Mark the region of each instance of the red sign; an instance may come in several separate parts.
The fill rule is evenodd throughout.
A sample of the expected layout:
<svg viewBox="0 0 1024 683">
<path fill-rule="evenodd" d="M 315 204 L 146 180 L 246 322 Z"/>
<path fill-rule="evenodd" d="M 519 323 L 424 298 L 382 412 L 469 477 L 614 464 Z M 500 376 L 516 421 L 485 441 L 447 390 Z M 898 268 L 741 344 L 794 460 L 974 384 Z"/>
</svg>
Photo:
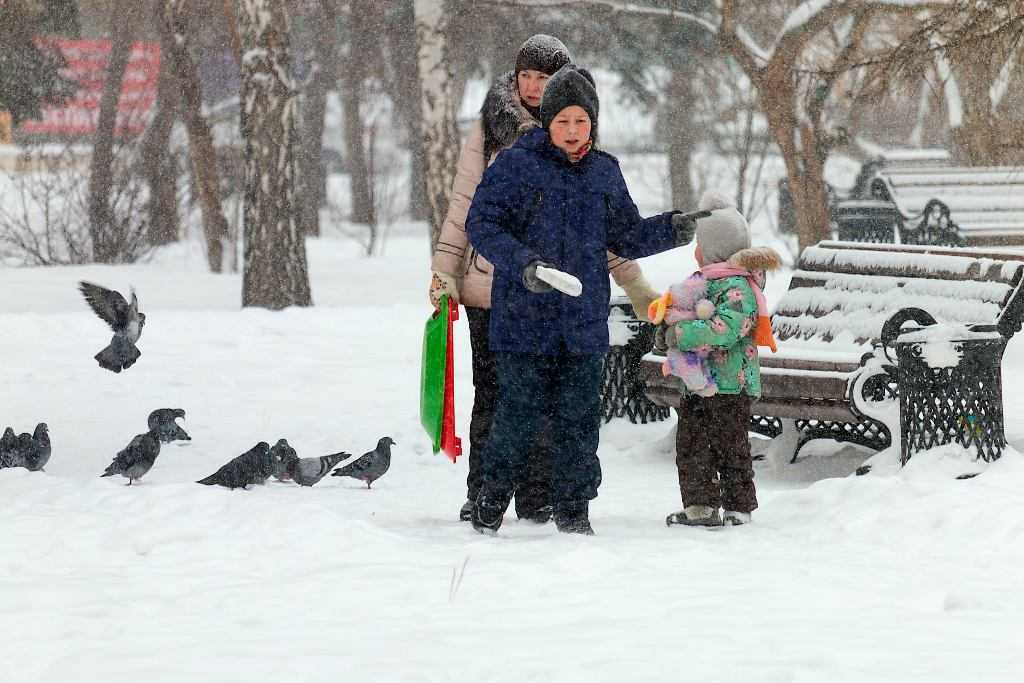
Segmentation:
<svg viewBox="0 0 1024 683">
<path fill-rule="evenodd" d="M 23 133 L 66 137 L 91 135 L 95 133 L 111 44 L 110 40 L 74 40 L 58 38 L 40 38 L 39 43 L 59 48 L 67 63 L 67 67 L 62 73 L 67 79 L 77 83 L 77 94 L 61 107 L 44 107 L 42 119 L 26 121 L 19 127 Z M 116 136 L 121 137 L 138 135 L 144 131 L 155 103 L 160 62 L 160 48 L 158 43 L 135 42 L 133 46 L 125 73 L 117 110 Z"/>
</svg>

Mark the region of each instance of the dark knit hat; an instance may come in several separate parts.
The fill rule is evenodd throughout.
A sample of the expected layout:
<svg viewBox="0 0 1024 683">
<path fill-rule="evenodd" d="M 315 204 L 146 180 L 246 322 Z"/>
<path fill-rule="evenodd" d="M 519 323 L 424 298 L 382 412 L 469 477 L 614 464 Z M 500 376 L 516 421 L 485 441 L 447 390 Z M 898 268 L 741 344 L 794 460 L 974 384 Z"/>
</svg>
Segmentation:
<svg viewBox="0 0 1024 683">
<path fill-rule="evenodd" d="M 550 76 L 572 60 L 568 49 L 558 38 L 543 34 L 536 34 L 527 39 L 520 48 L 515 63 L 515 73 L 525 70 L 535 70 Z"/>
<path fill-rule="evenodd" d="M 593 76 L 585 69 L 579 68 L 573 64 L 567 64 L 550 78 L 544 90 L 540 108 L 540 120 L 543 128 L 547 129 L 557 114 L 568 106 L 577 105 L 584 109 L 590 118 L 595 135 L 598 121 L 599 103 Z"/>
</svg>

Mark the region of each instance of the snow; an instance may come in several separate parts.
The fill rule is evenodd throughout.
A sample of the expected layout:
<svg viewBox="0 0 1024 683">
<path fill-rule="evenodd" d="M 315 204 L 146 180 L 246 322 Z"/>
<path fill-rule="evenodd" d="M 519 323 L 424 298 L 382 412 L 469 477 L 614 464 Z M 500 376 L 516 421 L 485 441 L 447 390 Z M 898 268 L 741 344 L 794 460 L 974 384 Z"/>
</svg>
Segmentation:
<svg viewBox="0 0 1024 683">
<path fill-rule="evenodd" d="M 5 579 L 0 585 L 0 611 L 8 627 L 0 643 L 0 681 L 206 681 L 463 680 L 822 680 L 1011 681 L 1024 661 L 1017 640 L 1024 599 L 1018 568 L 1024 560 L 1024 524 L 1017 514 L 1024 462 L 1013 448 L 989 467 L 949 447 L 915 456 L 904 470 L 891 467 L 893 452 L 875 456 L 871 475 L 849 476 L 869 453 L 823 441 L 806 446 L 802 462 L 778 467 L 757 463 L 760 507 L 751 526 L 717 533 L 665 528 L 663 516 L 679 507 L 668 422 L 639 426 L 616 420 L 601 431 L 604 482 L 591 514 L 598 536 L 581 540 L 510 519 L 497 538 L 481 537 L 454 519 L 464 496 L 466 465 L 433 455 L 418 423 L 416 387 L 428 265 L 424 238 L 391 237 L 386 258 L 363 258 L 358 246 L 330 233 L 308 243 L 316 307 L 274 313 L 237 309 L 240 276 L 203 273 L 200 248 L 171 247 L 146 266 L 0 269 L 2 421 L 25 431 L 44 418 L 51 426 L 55 452 L 45 473 L 0 470 L 0 547 Z M 384 433 L 398 441 L 391 472 L 368 492 L 355 482 L 329 478 L 311 489 L 278 483 L 234 493 L 192 484 L 259 440 L 287 437 L 300 455 L 369 450 Z M 119 376 L 100 371 L 90 357 L 110 336 L 73 289 L 79 278 L 137 290 L 148 317 L 139 364 Z M 156 407 L 185 407 L 189 446 L 166 446 L 150 474 L 136 487 L 96 476 Z M 471 399 L 468 338 L 464 319 L 457 329 L 457 425 L 466 439 Z M 1012 388 L 1024 371 L 1019 352 L 1007 351 L 1007 414 L 1019 415 L 1024 403 Z M 1024 444 L 1024 430 L 1011 423 L 1011 443 Z M 668 254 L 676 271 L 689 250 Z M 965 482 L 953 477 L 969 471 L 983 474 Z"/>
</svg>

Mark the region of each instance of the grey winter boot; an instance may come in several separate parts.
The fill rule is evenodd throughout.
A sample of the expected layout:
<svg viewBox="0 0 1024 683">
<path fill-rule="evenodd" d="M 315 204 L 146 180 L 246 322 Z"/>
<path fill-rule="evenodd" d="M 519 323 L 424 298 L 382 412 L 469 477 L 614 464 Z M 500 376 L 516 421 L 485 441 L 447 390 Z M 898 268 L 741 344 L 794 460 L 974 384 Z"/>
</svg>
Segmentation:
<svg viewBox="0 0 1024 683">
<path fill-rule="evenodd" d="M 731 526 L 738 526 L 751 523 L 751 512 L 724 511 L 722 525 Z"/>
<path fill-rule="evenodd" d="M 683 511 L 673 513 L 667 516 L 665 524 L 669 526 L 678 525 L 708 527 L 720 527 L 723 523 L 717 508 L 701 505 L 690 505 L 685 507 Z"/>
</svg>

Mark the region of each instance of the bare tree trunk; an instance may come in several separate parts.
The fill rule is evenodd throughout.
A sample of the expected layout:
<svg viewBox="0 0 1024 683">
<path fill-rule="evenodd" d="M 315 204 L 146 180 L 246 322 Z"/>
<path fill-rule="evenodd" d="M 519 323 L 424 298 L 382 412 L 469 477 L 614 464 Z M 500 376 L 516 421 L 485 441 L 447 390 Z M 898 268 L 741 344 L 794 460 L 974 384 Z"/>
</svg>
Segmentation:
<svg viewBox="0 0 1024 683">
<path fill-rule="evenodd" d="M 222 273 L 224 244 L 229 232 L 228 223 L 223 210 L 216 153 L 210 128 L 201 110 L 202 95 L 198 69 L 189 51 L 189 33 L 187 29 L 188 0 L 163 0 L 160 28 L 165 61 L 169 63 L 176 78 L 176 90 L 180 98 L 180 108 L 188 136 L 190 157 L 202 215 L 208 262 L 211 272 Z"/>
<path fill-rule="evenodd" d="M 672 122 L 669 144 L 669 166 L 672 206 L 682 210 L 691 210 L 696 207 L 691 179 L 691 161 L 695 147 L 693 135 L 693 103 L 692 71 L 678 68 L 672 72 L 669 87 L 670 91 L 666 107 L 666 114 Z"/>
<path fill-rule="evenodd" d="M 162 41 L 161 48 L 162 54 L 158 81 L 155 114 L 147 129 L 142 145 L 142 168 L 149 188 L 148 205 L 149 221 L 147 235 L 149 244 L 156 246 L 178 241 L 179 233 L 179 220 L 177 202 L 177 168 L 170 150 L 170 142 L 175 119 L 178 95 L 174 75 L 166 41 Z"/>
<path fill-rule="evenodd" d="M 89 189 L 89 217 L 94 261 L 102 263 L 112 263 L 117 262 L 123 240 L 119 227 L 115 223 L 110 198 L 113 183 L 114 139 L 116 129 L 119 99 L 126 69 L 130 56 L 134 28 L 132 18 L 132 0 L 117 0 L 113 5 L 111 17 L 111 46 L 99 108 L 99 113 L 92 153 Z"/>
<path fill-rule="evenodd" d="M 367 0 L 351 0 L 349 42 L 349 47 L 342 79 L 342 99 L 347 165 L 350 177 L 352 203 L 351 222 L 375 226 L 376 220 L 372 196 L 371 179 L 368 172 L 366 152 L 364 145 L 364 127 L 360 112 L 362 103 L 364 83 L 367 74 L 366 61 L 370 46 L 371 29 L 366 20 L 370 11 Z"/>
<path fill-rule="evenodd" d="M 238 6 L 238 19 L 243 51 L 241 129 L 245 144 L 245 178 L 243 306 L 257 306 L 276 310 L 295 305 L 306 306 L 312 303 L 307 267 L 304 237 L 299 230 L 295 200 L 296 95 L 290 75 L 289 21 L 283 0 L 243 0 Z"/>
<path fill-rule="evenodd" d="M 416 35 L 412 0 L 402 0 L 402 7 L 394 23 L 387 32 L 392 73 L 386 84 L 400 121 L 406 132 L 407 144 L 410 155 L 410 172 L 408 214 L 412 220 L 428 220 L 429 210 L 426 197 L 425 172 L 423 148 L 420 142 L 422 127 L 422 113 L 419 94 L 420 88 L 417 66 L 417 55 L 408 47 L 415 43 Z"/>
<path fill-rule="evenodd" d="M 311 27 L 315 26 L 312 43 L 314 52 L 313 71 L 305 93 L 305 106 L 302 118 L 302 153 L 300 164 L 302 171 L 302 199 L 300 203 L 300 226 L 305 235 L 320 235 L 319 210 L 326 202 L 326 176 L 322 163 L 322 150 L 328 92 L 337 79 L 338 10 L 336 0 L 321 0 L 311 17 Z"/>
<path fill-rule="evenodd" d="M 421 85 L 422 131 L 427 197 L 430 208 L 430 247 L 432 252 L 436 245 L 447 210 L 448 194 L 454 178 L 459 146 L 451 64 L 448 58 L 448 26 L 450 14 L 448 3 L 435 0 L 414 0 L 416 23 L 418 67 Z"/>
</svg>

